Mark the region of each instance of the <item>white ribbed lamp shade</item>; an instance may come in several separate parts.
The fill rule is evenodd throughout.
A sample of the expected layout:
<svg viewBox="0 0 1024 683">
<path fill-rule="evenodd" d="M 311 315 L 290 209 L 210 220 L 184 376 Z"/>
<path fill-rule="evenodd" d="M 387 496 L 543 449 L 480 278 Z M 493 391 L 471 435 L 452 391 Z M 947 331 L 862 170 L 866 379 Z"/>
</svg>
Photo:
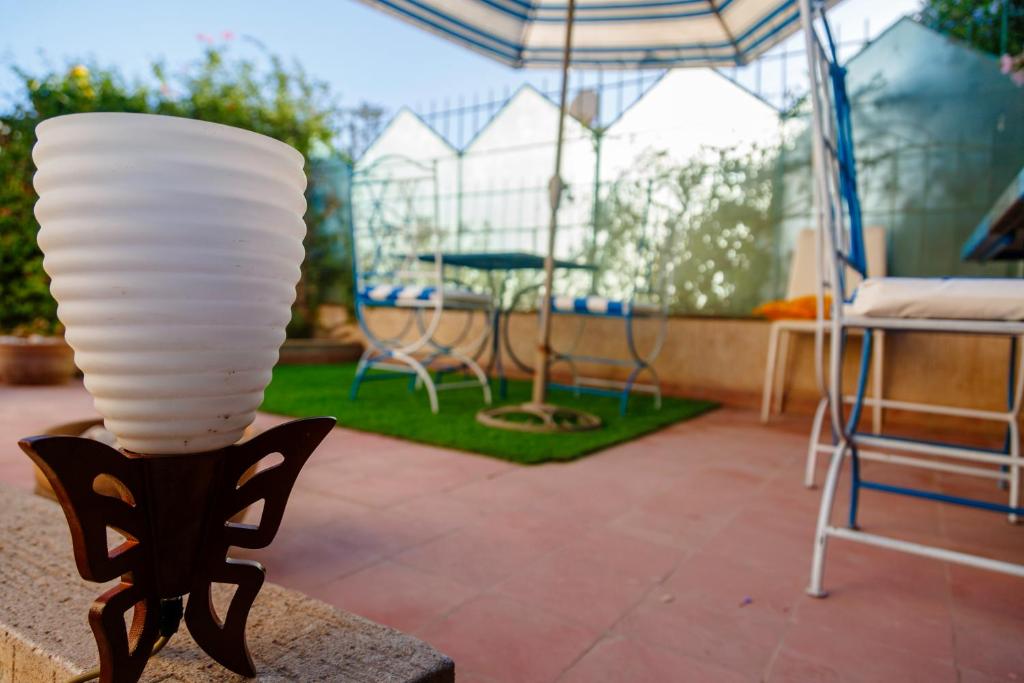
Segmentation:
<svg viewBox="0 0 1024 683">
<path fill-rule="evenodd" d="M 57 117 L 40 123 L 33 155 L 38 170 L 34 183 L 40 198 L 34 211 L 41 226 L 38 238 L 65 335 L 105 424 L 126 450 L 150 454 L 189 453 L 218 449 L 234 443 L 253 420 L 283 341 L 303 257 L 305 176 L 302 155 L 286 144 L 242 129 L 181 118 L 137 114 L 91 113 Z"/>
</svg>

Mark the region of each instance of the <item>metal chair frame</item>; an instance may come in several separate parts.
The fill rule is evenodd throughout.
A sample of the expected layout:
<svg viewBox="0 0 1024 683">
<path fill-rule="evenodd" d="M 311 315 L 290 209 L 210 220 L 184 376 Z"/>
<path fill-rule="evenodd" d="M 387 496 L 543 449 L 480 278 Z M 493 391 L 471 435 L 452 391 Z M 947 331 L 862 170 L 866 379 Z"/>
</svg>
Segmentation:
<svg viewBox="0 0 1024 683">
<path fill-rule="evenodd" d="M 833 288 L 829 363 L 825 364 L 823 331 L 816 332 L 816 365 L 822 398 L 814 421 L 817 428 L 828 414 L 835 440 L 821 498 L 814 541 L 809 594 L 824 597 L 823 578 L 828 540 L 837 538 L 1024 577 L 1024 565 L 863 531 L 856 525 L 860 490 L 871 490 L 999 512 L 1014 523 L 1024 511 L 1020 506 L 1020 473 L 1022 465 L 1018 420 L 1024 388 L 1024 358 L 1019 352 L 1024 322 L 860 317 L 846 315 L 845 305 L 850 299 L 844 279 L 847 266 L 866 274 L 844 73 L 838 63 L 822 6 L 807 0 L 799 0 L 810 76 L 812 147 L 819 264 L 818 318 L 822 321 L 826 281 L 822 274 L 829 273 Z M 873 335 L 879 331 L 963 333 L 1006 336 L 1011 341 L 1007 411 L 987 411 L 883 399 L 882 407 L 1005 422 L 1006 442 L 1002 451 L 861 432 L 858 425 L 863 406 L 873 404 L 865 398 Z M 1008 484 L 1008 505 L 868 480 L 861 475 L 861 460 L 872 460 L 993 479 Z M 849 416 L 843 416 L 842 351 L 852 329 L 863 330 L 862 362 Z M 841 469 L 850 461 L 851 497 L 846 526 L 834 525 L 831 520 Z M 814 20 L 820 17 L 830 48 L 826 50 L 814 28 Z"/>
<path fill-rule="evenodd" d="M 363 382 L 408 377 L 411 388 L 425 387 L 432 413 L 439 413 L 438 391 L 451 389 L 481 388 L 485 404 L 490 405 L 492 399 L 489 380 L 477 362 L 461 348 L 471 328 L 474 314 L 480 312 L 489 320 L 493 303 L 486 308 L 446 298 L 436 163 L 426 163 L 395 155 L 388 155 L 353 173 L 353 197 L 361 186 L 368 192 L 369 210 L 365 223 L 373 242 L 369 269 L 360 268 L 355 215 L 349 220 L 355 289 L 355 311 L 358 324 L 368 343 L 359 361 L 349 397 L 355 401 Z M 414 206 L 416 185 L 429 182 L 432 201 L 432 248 L 435 257 L 431 264 L 422 263 L 414 238 L 398 269 L 385 266 L 396 257 L 386 251 L 394 241 L 406 237 L 418 218 Z M 412 299 L 389 302 L 374 301 L 362 293 L 378 279 L 391 286 L 426 280 L 434 293 L 428 299 Z M 381 307 L 407 309 L 409 314 L 398 333 L 385 337 L 373 329 L 366 315 L 368 309 Z M 454 341 L 442 342 L 436 336 L 445 311 L 463 311 L 467 313 L 465 324 Z M 387 214 L 393 203 L 388 194 L 396 189 L 407 211 L 394 220 Z M 441 383 L 444 375 L 459 371 L 469 373 L 470 379 Z M 386 172 L 392 166 L 413 171 L 414 175 L 393 176 Z M 485 342 L 491 326 L 485 324 L 480 339 L 467 344 L 472 348 Z M 370 375 L 370 369 L 384 372 Z"/>
<path fill-rule="evenodd" d="M 626 415 L 630 398 L 633 393 L 643 393 L 653 396 L 655 408 L 660 409 L 662 404 L 661 379 L 653 366 L 667 339 L 669 265 L 668 250 L 657 247 L 671 243 L 674 236 L 674 223 L 663 240 L 643 238 L 648 247 L 640 259 L 648 265 L 644 280 L 648 287 L 639 290 L 634 282 L 634 291 L 621 300 L 627 312 L 621 315 L 581 311 L 570 312 L 556 309 L 553 300 L 547 302 L 552 315 L 577 318 L 579 323 L 572 343 L 564 349 L 552 349 L 549 364 L 566 363 L 570 369 L 571 383 L 548 382 L 551 389 L 574 392 L 578 397 L 582 393 L 619 398 L 619 414 Z M 588 318 L 614 318 L 623 322 L 628 358 L 616 358 L 576 353 Z M 577 363 L 588 363 L 629 369 L 625 380 L 580 375 Z M 648 321 L 657 325 L 655 340 L 647 354 L 641 352 L 636 342 L 636 325 L 639 321 Z M 650 210 L 652 203 L 651 183 L 648 182 L 644 215 L 644 225 L 651 226 Z M 656 302 L 659 308 L 657 312 L 636 314 L 636 304 L 643 302 L 649 305 Z M 645 374 L 650 378 L 647 382 L 638 381 Z"/>
</svg>

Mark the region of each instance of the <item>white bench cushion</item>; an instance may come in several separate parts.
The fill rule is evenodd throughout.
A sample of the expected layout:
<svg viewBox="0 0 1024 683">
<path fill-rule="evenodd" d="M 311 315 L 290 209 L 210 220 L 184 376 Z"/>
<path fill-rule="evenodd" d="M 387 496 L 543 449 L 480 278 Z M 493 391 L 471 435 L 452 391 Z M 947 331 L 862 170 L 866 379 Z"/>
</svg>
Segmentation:
<svg viewBox="0 0 1024 683">
<path fill-rule="evenodd" d="M 870 317 L 931 319 L 950 319 L 1014 321 L 1024 320 L 1024 279 L 1006 278 L 898 278 L 867 278 L 857 288 L 853 302 L 845 308 L 848 315 Z"/>
</svg>

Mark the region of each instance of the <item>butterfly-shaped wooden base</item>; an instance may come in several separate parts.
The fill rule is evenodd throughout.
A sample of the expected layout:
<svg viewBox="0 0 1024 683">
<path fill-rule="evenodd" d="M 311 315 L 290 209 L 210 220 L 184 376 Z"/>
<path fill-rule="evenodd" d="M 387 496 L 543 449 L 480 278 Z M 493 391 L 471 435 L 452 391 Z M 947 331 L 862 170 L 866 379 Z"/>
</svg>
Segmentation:
<svg viewBox="0 0 1024 683">
<path fill-rule="evenodd" d="M 247 616 L 264 580 L 265 570 L 258 562 L 227 558 L 230 546 L 251 549 L 267 547 L 277 533 L 290 492 L 303 465 L 336 422 L 334 418 L 324 417 L 293 421 L 271 429 L 244 443 L 208 453 L 152 456 L 126 453 L 89 439 L 64 436 L 40 436 L 21 440 L 21 447 L 46 475 L 65 513 L 71 531 L 76 565 L 83 579 L 104 583 L 121 577 L 119 584 L 99 597 L 90 609 L 89 620 L 100 653 L 101 683 L 133 683 L 140 678 L 159 633 L 160 600 L 189 594 L 184 620 L 194 640 L 210 656 L 231 671 L 251 678 L 256 672 L 244 638 Z M 214 583 L 232 584 L 237 587 L 224 616 L 217 615 L 211 592 Z M 255 525 L 231 522 L 239 512 L 262 500 L 262 514 Z M 276 463 L 246 478 L 246 473 L 266 457 Z M 108 549 L 108 527 L 126 539 L 118 545 Z M 131 625 L 125 629 L 124 614 L 133 609 Z"/>
</svg>

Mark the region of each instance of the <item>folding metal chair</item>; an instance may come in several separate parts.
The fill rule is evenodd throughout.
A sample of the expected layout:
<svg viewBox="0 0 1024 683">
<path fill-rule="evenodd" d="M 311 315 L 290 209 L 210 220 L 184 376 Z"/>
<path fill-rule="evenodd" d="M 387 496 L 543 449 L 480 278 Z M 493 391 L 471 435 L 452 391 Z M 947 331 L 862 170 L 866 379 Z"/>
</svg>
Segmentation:
<svg viewBox="0 0 1024 683">
<path fill-rule="evenodd" d="M 668 322 L 668 299 L 667 292 L 672 265 L 665 245 L 670 244 L 674 235 L 675 221 L 657 216 L 648 183 L 642 228 L 644 233 L 630 247 L 630 253 L 618 254 L 614 261 L 620 269 L 634 263 L 633 271 L 618 273 L 618 288 L 626 295 L 618 297 L 556 293 L 551 296 L 549 303 L 552 315 L 576 317 L 579 322 L 573 341 L 566 347 L 552 349 L 550 364 L 567 363 L 571 373 L 571 384 L 549 383 L 550 388 L 619 398 L 619 414 L 626 414 L 630 396 L 634 393 L 645 393 L 653 396 L 656 409 L 661 407 L 661 381 L 653 365 L 665 342 Z M 613 319 L 622 322 L 628 357 L 595 356 L 577 352 L 584 335 L 586 320 L 595 318 Z M 602 365 L 628 369 L 626 380 L 581 375 L 578 368 L 579 363 Z M 641 349 L 637 339 L 638 325 L 643 323 L 655 326 L 654 338 L 647 350 Z M 645 374 L 648 381 L 640 381 Z"/>
<path fill-rule="evenodd" d="M 480 348 L 492 327 L 485 323 L 478 338 L 469 340 L 475 312 L 490 320 L 493 303 L 491 296 L 445 282 L 442 252 L 444 232 L 440 225 L 438 180 L 435 165 L 393 155 L 378 159 L 353 174 L 351 236 L 355 285 L 355 308 L 357 320 L 368 344 L 360 360 L 349 395 L 355 400 L 364 381 L 408 377 L 412 387 L 425 387 L 433 414 L 439 411 L 437 391 L 462 388 L 481 388 L 485 404 L 491 404 L 491 392 L 487 376 L 470 354 L 463 350 Z M 398 331 L 387 334 L 373 328 L 367 312 L 382 307 L 408 312 Z M 437 334 L 445 312 L 464 312 L 464 324 L 453 340 L 443 342 Z M 462 370 L 468 379 L 442 382 L 443 377 Z"/>
<path fill-rule="evenodd" d="M 864 531 L 856 526 L 860 491 L 871 490 L 1005 513 L 1013 523 L 1024 510 L 1020 505 L 1021 454 L 1018 423 L 1024 379 L 1019 342 L 1024 333 L 1024 280 L 867 278 L 854 290 L 846 280 L 847 266 L 866 276 L 865 252 L 856 182 L 849 106 L 842 69 L 821 6 L 800 0 L 810 75 L 815 206 L 819 231 L 818 250 L 820 261 L 818 317 L 823 320 L 825 287 L 831 287 L 832 306 L 829 362 L 824 361 L 824 333 L 816 334 L 816 357 L 823 397 L 836 441 L 823 487 L 814 543 L 809 594 L 824 597 L 823 578 L 828 541 L 838 538 L 1024 577 L 1023 565 Z M 996 421 L 1006 424 L 1006 446 L 1000 452 L 963 445 L 860 432 L 859 422 L 863 408 L 873 338 L 879 331 L 924 332 L 999 335 L 1009 339 L 1008 405 L 1006 411 L 987 411 L 951 406 L 883 400 L 882 407 Z M 1006 505 L 865 479 L 861 472 L 861 460 L 877 460 L 893 464 L 982 477 L 1007 484 L 1008 498 Z M 843 407 L 842 365 L 843 347 L 852 330 L 862 330 L 864 339 L 859 377 L 848 418 Z M 846 460 L 850 465 L 851 498 L 846 526 L 835 525 L 831 520 L 839 478 Z M 812 25 L 820 17 L 828 48 L 823 45 Z"/>
</svg>

